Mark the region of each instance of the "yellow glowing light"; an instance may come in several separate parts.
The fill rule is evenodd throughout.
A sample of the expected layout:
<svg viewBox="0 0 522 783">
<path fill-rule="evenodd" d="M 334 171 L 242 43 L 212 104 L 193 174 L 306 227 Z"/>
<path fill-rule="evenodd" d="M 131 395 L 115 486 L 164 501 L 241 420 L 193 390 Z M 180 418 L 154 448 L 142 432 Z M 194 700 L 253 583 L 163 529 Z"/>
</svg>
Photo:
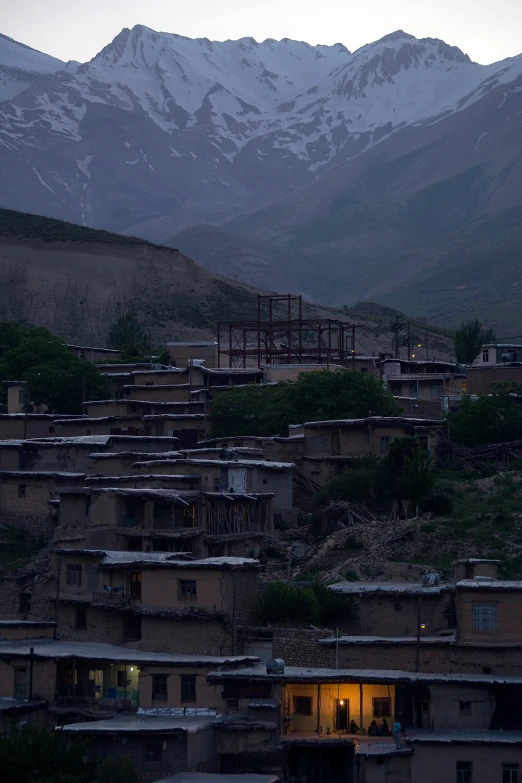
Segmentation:
<svg viewBox="0 0 522 783">
<path fill-rule="evenodd" d="M 130 671 L 133 672 L 134 671 L 134 667 L 130 667 Z"/>
<path fill-rule="evenodd" d="M 344 704 L 344 700 L 341 699 L 339 703 L 342 707 Z"/>
<path fill-rule="evenodd" d="M 426 625 L 425 624 L 421 624 L 420 628 L 423 630 L 426 629 Z"/>
<path fill-rule="evenodd" d="M 421 347 L 421 344 L 417 344 L 417 347 Z"/>
<path fill-rule="evenodd" d="M 415 358 L 415 354 L 413 352 L 411 355 L 411 358 Z"/>
</svg>

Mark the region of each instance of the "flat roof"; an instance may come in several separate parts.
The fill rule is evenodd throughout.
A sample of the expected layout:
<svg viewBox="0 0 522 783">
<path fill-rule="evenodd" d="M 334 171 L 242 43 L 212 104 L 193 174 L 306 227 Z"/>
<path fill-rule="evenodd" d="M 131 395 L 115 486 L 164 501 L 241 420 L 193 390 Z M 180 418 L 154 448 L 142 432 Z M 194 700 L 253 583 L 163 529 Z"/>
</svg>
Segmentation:
<svg viewBox="0 0 522 783">
<path fill-rule="evenodd" d="M 348 581 L 344 582 L 340 582 L 329 585 L 328 589 L 333 592 L 347 594 L 373 593 L 392 594 L 398 593 L 416 595 L 437 595 L 443 592 L 454 589 L 453 585 L 446 584 L 432 585 L 424 585 L 419 582 L 409 582 L 391 581 L 387 582 L 373 581 Z"/>
<path fill-rule="evenodd" d="M 296 467 L 294 463 L 252 460 L 231 460 L 184 458 L 178 458 L 174 459 L 167 459 L 136 462 L 133 467 L 140 466 L 150 466 L 160 464 L 166 464 L 170 463 L 175 464 L 182 463 L 198 465 L 210 465 L 222 467 L 254 467 L 278 470 L 290 470 Z"/>
<path fill-rule="evenodd" d="M 5 697 L 0 697 L 0 712 L 30 712 L 47 707 L 47 702 L 44 700 L 36 700 L 30 701 L 27 699 L 17 699 Z"/>
<path fill-rule="evenodd" d="M 72 732 L 87 733 L 127 732 L 140 733 L 183 731 L 190 734 L 194 734 L 213 727 L 215 716 L 157 716 L 145 721 L 141 716 L 135 715 L 114 716 L 115 718 L 68 724 L 57 728 Z"/>
<path fill-rule="evenodd" d="M 338 426 L 347 427 L 365 424 L 385 425 L 388 424 L 406 424 L 422 426 L 436 426 L 440 427 L 441 423 L 440 419 L 433 419 L 406 417 L 391 417 L 373 416 L 371 417 L 318 421 L 313 421 L 305 422 L 301 425 L 293 425 L 296 426 L 317 427 L 332 426 Z"/>
<path fill-rule="evenodd" d="M 489 590 L 522 590 L 522 580 L 501 580 L 485 577 L 478 577 L 480 578 L 460 580 L 455 587 L 462 589 Z"/>
<path fill-rule="evenodd" d="M 25 477 L 30 478 L 55 478 L 80 480 L 85 478 L 86 474 L 84 473 L 78 473 L 54 471 L 0 471 L 0 478 L 21 478 Z"/>
<path fill-rule="evenodd" d="M 192 772 L 181 772 L 172 776 L 166 777 L 156 781 L 155 783 L 277 783 L 281 779 L 276 775 L 266 775 L 251 773 L 222 774 L 214 773 Z"/>
<path fill-rule="evenodd" d="M 167 346 L 192 347 L 216 347 L 218 342 L 214 341 L 199 341 L 185 342 L 171 341 L 167 342 Z"/>
<path fill-rule="evenodd" d="M 53 621 L 39 620 L 25 620 L 9 619 L 7 620 L 0 620 L 0 630 L 5 627 L 30 627 L 34 628 L 49 627 L 55 627 L 57 623 Z"/>
<path fill-rule="evenodd" d="M 313 668 L 286 666 L 283 673 L 267 674 L 266 666 L 260 665 L 254 667 L 249 667 L 238 670 L 210 672 L 208 676 L 209 681 L 216 681 L 227 679 L 261 680 L 279 682 L 336 682 L 387 683 L 401 682 L 408 683 L 421 683 L 428 682 L 440 684 L 471 683 L 487 685 L 505 684 L 510 685 L 522 685 L 522 676 L 504 675 L 426 673 L 397 670 L 377 669 L 349 669 Z"/>
<path fill-rule="evenodd" d="M 370 644 L 376 646 L 390 644 L 399 645 L 416 644 L 417 640 L 415 636 L 405 637 L 389 637 L 367 636 L 357 636 L 341 635 L 338 639 L 334 636 L 319 640 L 319 644 L 327 646 L 346 645 L 361 645 Z M 457 636 L 453 633 L 446 636 L 420 636 L 420 643 L 423 645 L 433 645 L 454 644 Z"/>
<path fill-rule="evenodd" d="M 114 550 L 66 549 L 57 549 L 56 552 L 63 555 L 97 557 L 101 559 L 101 567 L 114 567 L 139 564 L 143 566 L 152 566 L 199 569 L 228 569 L 248 567 L 260 567 L 258 559 L 235 557 L 212 557 L 201 559 L 183 558 L 180 553 L 158 552 L 138 552 Z"/>
<path fill-rule="evenodd" d="M 256 656 L 219 656 L 197 655 L 182 655 L 167 653 L 150 652 L 101 643 L 91 642 L 60 641 L 49 639 L 41 639 L 29 640 L 0 641 L 0 658 L 15 656 L 28 657 L 32 646 L 35 658 L 48 659 L 62 659 L 73 658 L 125 662 L 133 664 L 164 664 L 184 666 L 196 666 L 249 665 L 259 660 Z"/>
<path fill-rule="evenodd" d="M 474 744 L 522 744 L 522 731 L 486 730 L 435 730 L 435 731 L 408 729 L 407 732 L 406 741 L 410 743 L 441 743 L 446 744 L 450 743 L 455 744 L 469 743 Z"/>
</svg>

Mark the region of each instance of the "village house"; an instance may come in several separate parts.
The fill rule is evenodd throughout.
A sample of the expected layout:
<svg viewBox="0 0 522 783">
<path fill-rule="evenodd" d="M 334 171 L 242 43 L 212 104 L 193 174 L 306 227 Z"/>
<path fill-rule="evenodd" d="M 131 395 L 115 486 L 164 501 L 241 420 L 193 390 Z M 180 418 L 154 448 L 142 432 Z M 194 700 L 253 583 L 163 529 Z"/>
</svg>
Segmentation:
<svg viewBox="0 0 522 783">
<path fill-rule="evenodd" d="M 220 556 L 245 556 L 251 553 L 258 554 L 266 536 L 273 534 L 273 494 L 263 493 L 254 495 L 215 493 L 202 493 L 189 484 L 195 477 L 167 477 L 171 479 L 180 478 L 180 487 L 165 488 L 165 477 L 158 476 L 155 480 L 147 477 L 142 487 L 102 486 L 109 481 L 108 477 L 96 477 L 90 486 L 66 490 L 60 494 L 57 525 L 54 530 L 54 543 L 58 544 L 73 541 L 75 546 L 101 549 L 152 552 L 191 552 L 195 557 Z M 163 486 L 152 488 L 153 482 Z"/>
<path fill-rule="evenodd" d="M 386 387 L 406 413 L 413 416 L 425 418 L 442 418 L 441 398 L 445 396 L 461 395 L 467 391 L 466 372 L 458 371 L 455 365 L 445 362 L 401 360 L 384 360 L 381 367 L 383 381 Z"/>
<path fill-rule="evenodd" d="M 85 403 L 86 416 L 94 418 L 105 416 L 128 416 L 137 415 L 141 417 L 160 414 L 172 414 L 179 415 L 195 413 L 204 413 L 204 403 L 189 401 L 154 401 L 150 399 L 121 399 L 90 401 Z"/>
<path fill-rule="evenodd" d="M 110 360 L 114 360 L 116 361 L 121 359 L 121 352 L 115 349 L 76 345 L 68 344 L 67 346 L 71 352 L 80 358 L 95 364 Z"/>
<path fill-rule="evenodd" d="M 178 473 L 187 474 L 198 473 L 201 477 L 199 488 L 204 492 L 239 494 L 269 493 L 274 495 L 274 509 L 279 513 L 293 508 L 293 485 L 292 476 L 294 467 L 293 463 L 262 461 L 251 459 L 199 459 L 195 458 L 175 458 L 136 462 L 133 467 L 137 473 L 163 473 L 171 475 Z"/>
<path fill-rule="evenodd" d="M 132 552 L 82 549 L 56 549 L 58 584 L 54 595 L 49 595 L 49 600 L 56 601 L 56 615 L 61 638 L 88 641 L 102 640 L 117 644 L 132 643 L 140 648 L 191 654 L 198 652 L 209 654 L 234 653 L 236 646 L 236 625 L 252 621 L 257 598 L 257 571 L 260 566 L 257 560 L 250 558 L 221 557 L 196 559 L 189 553 Z"/>
<path fill-rule="evenodd" d="M 304 455 L 302 463 L 302 470 L 305 477 L 319 486 L 323 486 L 327 481 L 340 473 L 345 465 L 354 458 L 371 455 L 381 457 L 386 456 L 392 441 L 396 438 L 412 436 L 418 439 L 421 446 L 430 456 L 436 453 L 439 439 L 440 421 L 433 419 L 371 416 L 365 418 L 310 422 L 289 429 L 291 435 L 304 434 Z"/>
<path fill-rule="evenodd" d="M 204 406 L 204 401 L 197 401 L 191 396 L 192 386 L 188 383 L 154 385 L 135 384 L 123 385 L 119 399 L 129 401 L 143 401 L 151 403 L 161 402 L 174 403 L 192 403 L 196 405 Z"/>
<path fill-rule="evenodd" d="M 217 342 L 213 341 L 185 342 L 176 342 L 172 341 L 167 343 L 166 349 L 171 358 L 172 364 L 176 367 L 187 367 L 192 364 L 197 363 L 204 363 L 205 366 L 212 368 L 216 366 L 217 360 Z"/>
<path fill-rule="evenodd" d="M 259 659 L 251 656 L 230 656 L 182 655 L 154 652 L 115 646 L 101 642 L 75 642 L 36 637 L 0 641 L 0 713 L 2 709 L 2 701 L 13 700 L 30 705 L 34 702 L 44 713 L 38 716 L 49 727 L 77 722 L 83 718 L 96 722 L 120 715 L 130 716 L 140 713 L 138 720 L 143 721 L 145 715 L 155 716 L 169 714 L 178 715 L 202 713 L 210 716 L 223 711 L 225 705 L 218 687 L 207 683 L 206 678 L 211 669 L 224 667 L 231 668 L 251 665 Z"/>
<path fill-rule="evenodd" d="M 73 417 L 60 419 L 55 421 L 56 429 L 59 436 L 64 437 L 77 437 L 87 435 L 112 435 L 116 434 L 125 435 L 164 437 L 177 438 L 182 446 L 190 447 L 205 437 L 207 430 L 206 416 L 202 413 L 193 413 L 183 414 L 171 413 L 152 415 L 141 415 L 137 413 L 129 415 L 110 415 L 93 418 L 85 417 Z"/>
<path fill-rule="evenodd" d="M 230 703 L 227 713 L 215 721 L 215 740 L 223 771 L 269 771 L 278 767 L 286 779 L 310 782 L 323 779 L 332 783 L 389 780 L 407 783 L 471 780 L 475 783 L 488 783 L 505 780 L 505 773 L 518 770 L 522 761 L 522 715 L 518 702 L 522 689 L 522 676 L 507 676 L 418 673 L 395 669 L 363 669 L 292 667 L 277 659 L 265 665 L 234 671 L 210 672 L 208 682 L 223 686 L 223 697 Z M 398 748 L 388 731 L 397 717 L 404 730 Z M 463 778 L 459 773 L 473 770 L 473 778 Z"/>
<path fill-rule="evenodd" d="M 0 440 L 16 439 L 20 440 L 25 439 L 46 438 L 55 436 L 58 430 L 57 423 L 61 418 L 54 414 L 36 413 L 9 413 L 7 414 L 0 414 Z"/>
<path fill-rule="evenodd" d="M 241 455 L 245 449 L 257 452 L 267 460 L 278 462 L 298 462 L 304 454 L 304 434 L 295 434 L 288 437 L 273 436 L 269 437 L 251 436 L 228 436 L 200 441 L 197 445 L 197 450 L 216 449 L 223 449 L 232 450 Z"/>
<path fill-rule="evenodd" d="M 116 455 L 137 448 L 142 455 L 152 454 L 156 456 L 163 454 L 171 454 L 178 443 L 176 438 L 156 436 L 142 437 L 130 435 L 89 435 L 75 437 L 17 440 L 0 441 L 0 469 L 7 471 L 59 471 L 92 473 L 96 468 L 96 462 L 91 459 L 91 454 L 104 455 Z"/>
</svg>

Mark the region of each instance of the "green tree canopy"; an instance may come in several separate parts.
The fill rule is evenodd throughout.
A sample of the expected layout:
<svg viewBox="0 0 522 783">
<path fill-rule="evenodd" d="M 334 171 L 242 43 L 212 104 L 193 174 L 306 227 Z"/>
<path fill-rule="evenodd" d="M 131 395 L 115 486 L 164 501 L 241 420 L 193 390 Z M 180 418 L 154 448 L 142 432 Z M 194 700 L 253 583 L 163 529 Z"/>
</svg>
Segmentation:
<svg viewBox="0 0 522 783">
<path fill-rule="evenodd" d="M 352 598 L 331 592 L 325 584 L 315 579 L 310 588 L 302 588 L 287 582 L 273 582 L 269 584 L 267 589 L 259 598 L 256 609 L 257 616 L 262 623 L 287 625 L 294 626 L 313 624 L 335 625 L 341 627 L 348 627 L 357 616 L 357 611 Z"/>
<path fill-rule="evenodd" d="M 420 442 L 414 437 L 395 438 L 390 445 L 389 453 L 382 461 L 376 475 L 375 492 L 381 502 L 400 501 L 406 500 L 411 501 L 416 505 L 425 497 L 429 495 L 434 483 L 434 476 L 431 469 L 431 462 L 426 451 L 421 446 Z"/>
<path fill-rule="evenodd" d="M 496 338 L 494 330 L 491 328 L 484 329 L 478 319 L 473 319 L 466 322 L 462 322 L 454 337 L 454 346 L 457 362 L 465 364 L 472 364 L 479 353 L 482 345 L 489 342 L 494 342 Z"/>
<path fill-rule="evenodd" d="M 474 400 L 469 396 L 464 396 L 458 409 L 449 413 L 447 419 L 450 439 L 455 443 L 469 447 L 485 444 L 506 442 L 522 439 L 522 406 L 519 399 L 522 394 L 522 384 L 496 384 L 494 393 L 490 395 L 480 395 Z"/>
<path fill-rule="evenodd" d="M 84 760 L 88 743 L 79 737 L 66 735 L 61 730 L 50 730 L 25 726 L 21 729 L 17 729 L 8 736 L 0 737 L 0 778 L 3 783 L 91 783 L 94 779 L 95 765 Z"/>
<path fill-rule="evenodd" d="M 108 335 L 108 342 L 110 347 L 118 350 L 122 353 L 122 358 L 130 358 L 139 357 L 145 354 L 149 349 L 149 340 L 142 325 L 136 315 L 132 312 L 127 312 L 119 315 L 110 327 Z"/>
<path fill-rule="evenodd" d="M 375 376 L 344 369 L 335 371 L 321 370 L 301 374 L 297 381 L 286 381 L 275 386 L 261 385 L 234 389 L 215 395 L 212 404 L 211 433 L 214 438 L 234 435 L 268 436 L 277 434 L 288 435 L 288 424 L 297 424 L 307 421 L 364 417 L 372 415 L 396 415 L 399 411 L 392 397 Z"/>
<path fill-rule="evenodd" d="M 0 381 L 14 380 L 26 382 L 29 402 L 39 405 L 45 404 L 51 413 L 82 414 L 82 400 L 107 398 L 111 394 L 107 379 L 99 373 L 95 366 L 79 358 L 69 350 L 64 342 L 46 329 L 26 326 L 5 322 L 0 324 Z"/>
</svg>

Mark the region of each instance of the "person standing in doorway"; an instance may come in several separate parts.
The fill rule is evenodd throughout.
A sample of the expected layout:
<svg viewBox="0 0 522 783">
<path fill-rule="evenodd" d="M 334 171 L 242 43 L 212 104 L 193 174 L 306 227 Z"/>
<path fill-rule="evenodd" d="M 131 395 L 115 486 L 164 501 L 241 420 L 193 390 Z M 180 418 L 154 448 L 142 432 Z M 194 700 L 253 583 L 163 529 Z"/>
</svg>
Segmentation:
<svg viewBox="0 0 522 783">
<path fill-rule="evenodd" d="M 395 740 L 397 749 L 401 749 L 401 735 L 402 727 L 400 721 L 396 718 L 393 725 L 393 736 Z"/>
</svg>

